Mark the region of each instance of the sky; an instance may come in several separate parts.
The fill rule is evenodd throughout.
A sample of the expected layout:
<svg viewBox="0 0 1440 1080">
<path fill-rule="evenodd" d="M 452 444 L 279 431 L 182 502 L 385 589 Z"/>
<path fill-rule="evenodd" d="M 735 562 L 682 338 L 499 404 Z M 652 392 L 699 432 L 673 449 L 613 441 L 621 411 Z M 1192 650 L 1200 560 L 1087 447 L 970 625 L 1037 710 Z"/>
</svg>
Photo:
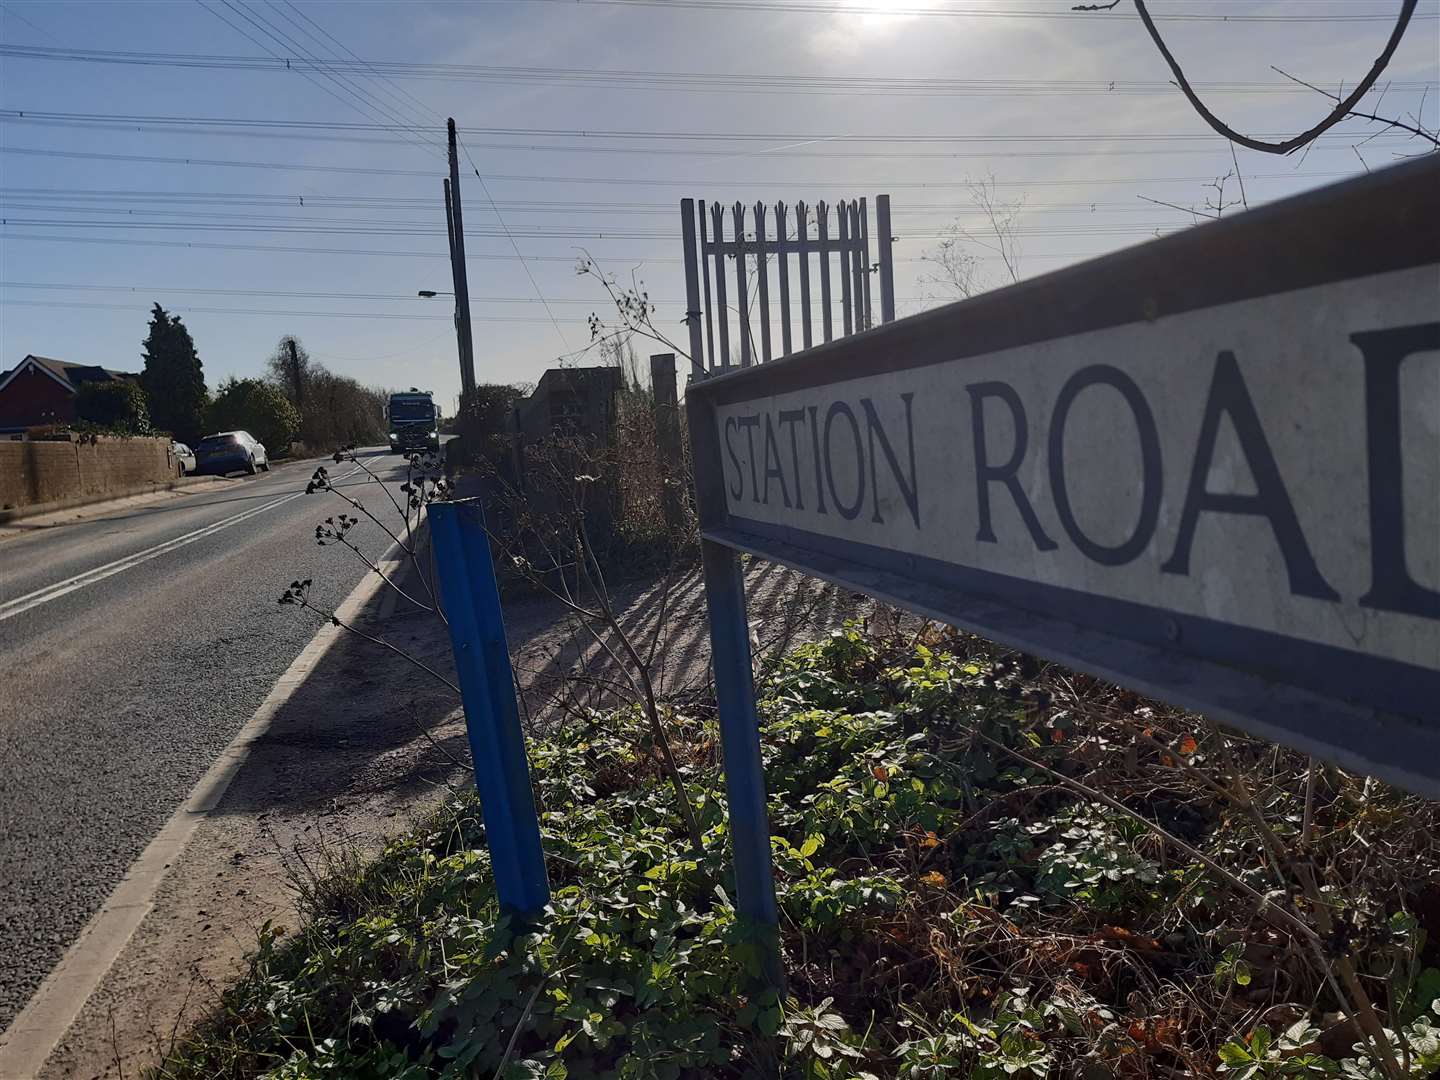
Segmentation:
<svg viewBox="0 0 1440 1080">
<path fill-rule="evenodd" d="M 574 271 L 582 252 L 624 281 L 640 280 L 657 306 L 655 323 L 680 337 L 684 312 L 679 199 L 811 201 L 889 193 L 894 209 L 896 292 L 901 316 L 952 298 L 927 260 L 955 222 L 975 232 L 986 285 L 1005 281 L 966 185 L 991 179 L 996 200 L 1022 204 L 1016 222 L 1020 276 L 1032 277 L 1195 223 L 1197 216 L 1147 200 L 1204 207 L 1213 180 L 1237 169 L 1251 207 L 1380 167 L 1423 147 L 1353 119 L 1290 158 L 1230 148 L 1186 103 L 1126 0 L 1109 13 L 1075 14 L 1060 0 L 483 0 L 465 3 L 287 0 L 172 0 L 164 2 L 0 0 L 0 58 L 0 370 L 33 353 L 136 371 L 152 302 L 179 313 L 194 336 L 209 381 L 259 374 L 281 335 L 295 334 L 316 360 L 374 386 L 431 388 L 452 408 L 459 380 L 450 298 L 419 299 L 417 291 L 451 289 L 442 194 L 446 116 L 458 122 L 477 379 L 532 383 L 561 356 L 586 363 L 590 312 L 608 312 L 599 283 Z M 1151 0 L 1171 48 L 1215 111 L 1240 130 L 1283 138 L 1316 122 L 1330 103 L 1272 71 L 1272 64 L 1330 91 L 1354 85 L 1382 49 L 1401 0 Z M 1424 0 L 1369 105 L 1434 130 L 1440 122 L 1440 2 Z"/>
</svg>

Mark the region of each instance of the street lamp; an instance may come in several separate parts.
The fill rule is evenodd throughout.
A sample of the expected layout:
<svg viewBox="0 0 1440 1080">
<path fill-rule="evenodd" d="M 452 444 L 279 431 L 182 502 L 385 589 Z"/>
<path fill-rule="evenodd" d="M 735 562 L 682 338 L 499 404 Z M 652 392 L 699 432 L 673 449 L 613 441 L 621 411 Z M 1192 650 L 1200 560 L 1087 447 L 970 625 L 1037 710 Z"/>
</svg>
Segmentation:
<svg viewBox="0 0 1440 1080">
<path fill-rule="evenodd" d="M 441 295 L 448 296 L 454 296 L 454 292 L 441 292 L 434 290 L 423 289 L 418 291 L 417 295 L 421 298 L 434 298 Z"/>
</svg>

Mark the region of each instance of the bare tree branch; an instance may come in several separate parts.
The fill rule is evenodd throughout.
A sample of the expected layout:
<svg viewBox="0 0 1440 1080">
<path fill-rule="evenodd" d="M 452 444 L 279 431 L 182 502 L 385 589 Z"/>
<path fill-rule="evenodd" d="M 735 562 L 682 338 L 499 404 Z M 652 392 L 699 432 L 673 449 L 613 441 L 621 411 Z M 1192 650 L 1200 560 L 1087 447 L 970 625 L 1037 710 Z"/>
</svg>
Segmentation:
<svg viewBox="0 0 1440 1080">
<path fill-rule="evenodd" d="M 1383 124 L 1388 128 L 1396 128 L 1424 138 L 1440 149 L 1440 136 L 1426 129 L 1417 122 L 1412 125 L 1391 117 L 1382 116 L 1372 112 L 1367 112 L 1351 109 L 1349 115 Z M 1338 96 L 1293 75 L 1277 66 L 1271 65 L 1271 69 L 1289 80 L 1314 91 L 1333 101 L 1339 102 L 1341 100 Z M 1421 109 L 1423 110 L 1424 98 L 1422 93 Z M 1428 93 L 1428 85 L 1424 92 Z"/>
<path fill-rule="evenodd" d="M 1237 131 L 1218 118 L 1199 97 L 1156 26 L 1145 0 L 1133 0 L 1134 6 L 1152 40 L 1166 62 L 1184 94 L 1196 111 L 1212 129 L 1234 142 L 1253 150 L 1275 154 L 1287 154 L 1311 142 L 1327 130 L 1354 113 L 1354 107 L 1373 86 L 1388 65 L 1407 29 L 1418 0 L 1403 0 L 1397 20 L 1384 48 L 1367 73 L 1346 97 L 1337 101 L 1335 108 L 1319 122 L 1294 137 L 1278 142 L 1270 142 L 1245 135 Z"/>
<path fill-rule="evenodd" d="M 1317 123 L 1294 137 L 1278 142 L 1270 142 L 1245 135 L 1231 127 L 1214 114 L 1199 97 L 1157 27 L 1145 0 L 1133 0 L 1134 6 L 1152 41 L 1169 67 L 1181 90 L 1195 110 L 1213 130 L 1235 143 L 1257 151 L 1283 155 L 1313 142 L 1318 136 L 1349 116 L 1366 116 L 1354 111 L 1354 107 L 1371 89 L 1389 64 L 1408 27 L 1418 0 L 1403 0 L 1394 26 L 1384 48 L 1367 73 L 1345 98 L 1327 94 L 1336 104 L 1329 114 Z M 1117 6 L 1116 2 L 1073 5 L 1071 11 L 1111 11 Z M 1414 133 L 1431 137 L 1422 130 Z"/>
</svg>

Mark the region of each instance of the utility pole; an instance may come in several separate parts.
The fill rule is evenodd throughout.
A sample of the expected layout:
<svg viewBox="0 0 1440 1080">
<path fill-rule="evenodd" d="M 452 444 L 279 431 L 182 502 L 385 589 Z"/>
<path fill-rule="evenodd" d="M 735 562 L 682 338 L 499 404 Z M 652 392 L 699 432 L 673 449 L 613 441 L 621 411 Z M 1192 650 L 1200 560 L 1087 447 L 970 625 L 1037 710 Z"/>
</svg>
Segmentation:
<svg viewBox="0 0 1440 1080">
<path fill-rule="evenodd" d="M 461 373 L 462 394 L 469 395 L 475 388 L 474 362 L 464 244 L 463 221 L 459 176 L 456 128 L 454 120 L 447 119 L 449 178 L 445 185 L 448 227 L 456 309 L 455 316 Z"/>
</svg>

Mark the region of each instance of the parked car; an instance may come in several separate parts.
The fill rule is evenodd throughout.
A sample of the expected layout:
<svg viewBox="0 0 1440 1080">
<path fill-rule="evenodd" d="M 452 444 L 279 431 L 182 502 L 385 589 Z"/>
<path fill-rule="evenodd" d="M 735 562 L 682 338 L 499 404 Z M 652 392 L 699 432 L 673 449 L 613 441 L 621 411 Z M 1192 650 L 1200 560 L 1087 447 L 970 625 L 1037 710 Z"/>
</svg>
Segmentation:
<svg viewBox="0 0 1440 1080">
<path fill-rule="evenodd" d="M 171 452 L 177 462 L 181 477 L 195 472 L 197 465 L 195 455 L 186 444 L 176 441 L 172 441 Z"/>
<path fill-rule="evenodd" d="M 269 471 L 268 457 L 265 446 L 245 431 L 230 431 L 207 436 L 195 447 L 196 472 L 223 475 L 236 471 L 243 470 L 253 475 L 258 471 Z"/>
</svg>

